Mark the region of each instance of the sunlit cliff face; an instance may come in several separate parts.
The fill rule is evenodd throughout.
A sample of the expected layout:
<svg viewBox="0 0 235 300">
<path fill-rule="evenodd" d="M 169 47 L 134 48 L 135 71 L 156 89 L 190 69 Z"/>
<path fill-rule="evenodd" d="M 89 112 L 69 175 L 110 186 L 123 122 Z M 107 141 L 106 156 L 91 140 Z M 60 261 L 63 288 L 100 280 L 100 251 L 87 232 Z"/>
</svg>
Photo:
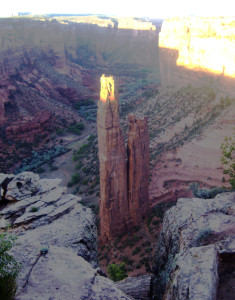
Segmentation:
<svg viewBox="0 0 235 300">
<path fill-rule="evenodd" d="M 102 102 L 106 102 L 107 100 L 112 101 L 116 100 L 115 99 L 114 92 L 114 80 L 112 76 L 110 76 L 106 77 L 104 73 L 101 77 L 100 81 L 101 83 L 100 95 L 100 99 Z"/>
<path fill-rule="evenodd" d="M 177 53 L 176 65 L 185 67 L 189 69 L 204 71 L 235 78 L 235 18 L 224 18 L 198 18 L 174 19 L 164 20 L 159 38 L 159 47 L 162 48 L 175 50 Z"/>
</svg>

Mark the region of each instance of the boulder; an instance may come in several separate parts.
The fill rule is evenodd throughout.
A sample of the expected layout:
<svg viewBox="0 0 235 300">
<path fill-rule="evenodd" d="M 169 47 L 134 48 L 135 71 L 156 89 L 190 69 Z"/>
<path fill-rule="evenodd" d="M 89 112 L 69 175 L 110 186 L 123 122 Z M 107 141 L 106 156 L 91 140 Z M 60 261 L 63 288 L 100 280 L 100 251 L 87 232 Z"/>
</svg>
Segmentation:
<svg viewBox="0 0 235 300">
<path fill-rule="evenodd" d="M 145 275 L 141 276 L 133 277 L 128 277 L 121 281 L 115 283 L 117 287 L 128 295 L 132 297 L 137 300 L 148 300 L 150 295 L 150 287 L 151 275 Z"/>
</svg>

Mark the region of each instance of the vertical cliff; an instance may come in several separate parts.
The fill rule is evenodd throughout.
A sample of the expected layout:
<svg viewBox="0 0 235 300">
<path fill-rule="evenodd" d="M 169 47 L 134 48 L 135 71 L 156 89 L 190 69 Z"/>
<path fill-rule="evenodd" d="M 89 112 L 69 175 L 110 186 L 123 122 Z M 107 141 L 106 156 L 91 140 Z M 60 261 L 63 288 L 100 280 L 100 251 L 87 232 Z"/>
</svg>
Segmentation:
<svg viewBox="0 0 235 300">
<path fill-rule="evenodd" d="M 148 186 L 149 170 L 149 139 L 147 123 L 147 117 L 137 117 L 133 114 L 129 114 L 128 146 L 127 150 L 128 154 L 128 189 L 129 205 L 130 215 L 133 225 L 138 225 L 141 221 L 143 216 L 145 216 L 148 210 L 149 202 Z"/>
<path fill-rule="evenodd" d="M 98 104 L 97 119 L 98 141 L 100 168 L 100 217 L 101 221 L 100 224 L 101 238 L 104 239 L 108 238 L 109 239 L 125 231 L 129 217 L 128 211 L 127 188 L 126 159 L 126 152 L 123 135 L 119 123 L 119 104 L 118 95 L 114 86 L 114 79 L 111 77 L 105 77 L 104 74 L 101 78 L 101 85 L 100 100 Z"/>
<path fill-rule="evenodd" d="M 179 18 L 169 19 L 164 21 L 159 36 L 159 57 L 161 73 L 161 80 L 163 85 L 175 85 L 180 86 L 188 84 L 194 84 L 201 85 L 211 83 L 220 91 L 230 95 L 234 95 L 235 69 L 235 22 L 234 18 Z"/>
<path fill-rule="evenodd" d="M 100 228 L 102 240 L 110 239 L 132 228 L 140 222 L 147 212 L 149 203 L 148 190 L 149 160 L 149 141 L 147 125 L 147 117 L 136 118 L 134 114 L 129 114 L 128 149 L 126 149 L 122 132 L 119 122 L 119 103 L 117 90 L 114 85 L 114 81 L 113 77 L 105 77 L 105 74 L 101 78 L 101 83 L 100 100 L 98 104 L 97 118 L 98 140 L 100 167 Z"/>
</svg>

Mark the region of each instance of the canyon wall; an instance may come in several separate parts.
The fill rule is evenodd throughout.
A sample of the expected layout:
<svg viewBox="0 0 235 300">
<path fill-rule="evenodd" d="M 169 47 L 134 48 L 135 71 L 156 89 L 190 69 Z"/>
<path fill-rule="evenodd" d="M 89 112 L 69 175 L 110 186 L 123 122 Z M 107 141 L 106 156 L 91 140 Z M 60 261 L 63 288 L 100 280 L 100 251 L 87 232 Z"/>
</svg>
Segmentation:
<svg viewBox="0 0 235 300">
<path fill-rule="evenodd" d="M 0 20 L 0 148 L 6 152 L 2 157 L 0 154 L 0 170 L 9 172 L 9 167 L 6 163 L 6 156 L 18 150 L 14 148 L 15 143 L 25 142 L 34 144 L 34 139 L 44 132 L 44 136 L 49 136 L 51 131 L 74 121 L 78 122 L 81 118 L 73 108 L 76 103 L 89 99 L 99 100 L 99 78 L 104 72 L 122 76 L 134 77 L 137 82 L 139 78 L 153 77 L 152 81 L 160 82 L 160 78 L 157 43 L 158 32 L 150 22 L 134 21 L 110 18 L 105 20 L 96 16 L 70 18 L 66 17 L 54 18 L 9 18 Z M 42 122 L 38 122 L 43 111 L 47 111 L 51 116 Z"/>
<path fill-rule="evenodd" d="M 119 122 L 119 102 L 117 89 L 114 85 L 114 81 L 113 77 L 105 77 L 104 74 L 101 78 L 100 100 L 98 103 L 97 119 L 98 141 L 100 168 L 100 231 L 102 240 L 111 239 L 131 229 L 139 224 L 144 216 L 146 216 L 149 208 L 148 184 L 149 166 L 149 142 L 147 122 L 147 117 L 137 117 L 133 114 L 129 114 L 128 148 L 126 149 L 122 132 Z"/>
<path fill-rule="evenodd" d="M 177 18 L 165 20 L 162 25 L 161 31 L 159 35 L 159 57 L 161 73 L 161 81 L 163 86 L 167 86 L 172 85 L 181 86 L 189 84 L 202 85 L 209 84 L 219 92 L 234 96 L 235 92 L 234 86 L 235 80 L 235 18 L 221 18 Z"/>
</svg>

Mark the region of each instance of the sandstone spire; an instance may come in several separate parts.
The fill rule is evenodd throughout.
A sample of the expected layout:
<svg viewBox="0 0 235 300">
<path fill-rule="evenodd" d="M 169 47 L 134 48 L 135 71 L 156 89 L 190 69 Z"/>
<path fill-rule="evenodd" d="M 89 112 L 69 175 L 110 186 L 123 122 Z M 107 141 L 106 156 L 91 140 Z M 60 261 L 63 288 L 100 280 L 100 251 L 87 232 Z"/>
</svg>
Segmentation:
<svg viewBox="0 0 235 300">
<path fill-rule="evenodd" d="M 149 207 L 148 186 L 149 164 L 149 141 L 146 117 L 136 118 L 134 114 L 129 115 L 128 149 L 126 149 L 122 132 L 119 122 L 119 103 L 118 94 L 115 88 L 113 77 L 105 77 L 105 74 L 101 78 L 101 85 L 100 100 L 98 104 L 97 118 L 98 140 L 100 167 L 100 231 L 102 240 L 110 239 L 125 232 L 138 224 L 147 213 Z"/>
<path fill-rule="evenodd" d="M 143 216 L 146 216 L 149 206 L 148 182 L 149 174 L 149 139 L 147 123 L 147 117 L 137 117 L 133 114 L 129 114 L 128 119 L 129 119 L 128 142 L 128 146 L 127 150 L 128 154 L 128 188 L 129 210 L 131 220 L 133 225 L 138 225 L 141 220 Z"/>
<path fill-rule="evenodd" d="M 98 104 L 97 118 L 98 140 L 100 167 L 100 224 L 101 238 L 104 239 L 108 238 L 109 239 L 125 231 L 129 219 L 128 212 L 127 185 L 126 160 L 127 158 L 123 135 L 119 123 L 119 101 L 117 92 L 114 88 L 114 81 L 113 77 L 105 77 L 105 74 L 101 78 L 101 85 L 100 100 Z"/>
</svg>

